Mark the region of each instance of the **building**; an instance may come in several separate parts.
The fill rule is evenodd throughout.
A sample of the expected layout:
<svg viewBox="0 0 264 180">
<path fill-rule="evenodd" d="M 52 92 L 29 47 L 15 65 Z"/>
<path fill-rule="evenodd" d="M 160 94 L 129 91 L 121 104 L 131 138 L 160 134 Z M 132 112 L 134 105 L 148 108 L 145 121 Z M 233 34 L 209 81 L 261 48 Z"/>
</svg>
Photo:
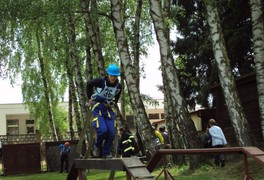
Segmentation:
<svg viewBox="0 0 264 180">
<path fill-rule="evenodd" d="M 34 117 L 29 113 L 29 111 L 24 104 L 23 104 L 17 103 L 19 104 L 0 104 L 0 136 L 13 135 L 22 135 L 35 134 L 38 129 L 37 125 L 36 125 Z M 156 123 L 160 126 L 165 124 L 164 108 L 164 104 L 162 99 L 158 99 L 156 104 L 151 104 L 145 103 L 145 106 L 147 114 L 151 124 Z M 201 116 L 199 116 L 199 111 L 195 111 L 190 113 L 193 120 L 198 131 L 202 130 Z M 133 116 L 131 115 L 127 115 L 126 117 L 129 122 L 130 125 L 133 126 L 132 121 L 133 123 Z M 67 110 L 68 104 L 67 102 L 59 104 Z"/>
<path fill-rule="evenodd" d="M 255 74 L 250 74 L 236 79 L 236 85 L 239 97 L 245 114 L 248 122 L 251 128 L 252 133 L 255 139 L 258 143 L 263 141 L 262 131 L 261 127 L 260 114 L 258 99 L 256 76 Z M 232 125 L 228 112 L 221 86 L 219 85 L 215 85 L 217 86 L 212 87 L 212 92 L 215 98 L 215 102 L 214 105 L 216 109 L 215 119 L 216 119 L 219 125 L 223 130 L 226 136 L 227 140 L 230 144 L 237 144 L 236 140 L 233 126 Z"/>
</svg>

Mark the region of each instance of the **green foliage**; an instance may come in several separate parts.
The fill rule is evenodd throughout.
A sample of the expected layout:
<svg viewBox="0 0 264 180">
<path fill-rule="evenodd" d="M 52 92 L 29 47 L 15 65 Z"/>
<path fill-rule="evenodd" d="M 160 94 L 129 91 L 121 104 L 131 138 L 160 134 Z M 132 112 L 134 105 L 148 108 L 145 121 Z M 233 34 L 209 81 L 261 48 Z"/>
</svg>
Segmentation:
<svg viewBox="0 0 264 180">
<path fill-rule="evenodd" d="M 202 2 L 197 0 L 189 1 L 179 1 L 173 18 L 177 20 L 177 29 L 182 38 L 178 38 L 176 43 L 173 43 L 173 52 L 180 56 L 176 61 L 177 68 L 183 91 L 188 104 L 190 107 L 194 107 L 196 103 L 205 107 L 209 106 L 208 98 L 210 95 L 210 87 L 219 82 L 217 71 L 214 61 L 214 57 L 210 38 L 209 27 L 207 26 L 206 15 L 206 8 Z M 228 56 L 231 61 L 231 67 L 235 76 L 240 76 L 251 72 L 254 65 L 252 54 L 251 34 L 250 17 L 250 8 L 247 1 L 237 1 L 233 0 L 229 1 L 215 1 L 209 0 L 204 2 L 214 6 L 216 2 L 221 19 L 221 24 L 223 31 L 228 53 Z"/>
<path fill-rule="evenodd" d="M 222 168 L 209 165 L 203 165 L 195 171 L 190 171 L 188 165 L 180 166 L 173 166 L 167 169 L 172 175 L 175 179 L 180 180 L 238 180 L 243 179 L 243 162 L 239 160 L 235 160 L 233 161 L 228 161 L 225 167 Z M 45 179 L 57 180 L 66 179 L 67 175 L 66 173 L 52 172 L 47 173 L 33 174 L 16 175 L 12 175 L 4 176 L 0 177 L 1 180 L 47 180 Z M 264 167 L 256 161 L 249 159 L 248 164 L 249 162 L 249 173 L 251 178 L 262 180 L 264 176 Z M 91 169 L 87 175 L 87 179 L 99 180 L 104 179 L 108 179 L 110 171 L 104 170 L 93 170 Z M 122 180 L 126 178 L 126 175 L 124 171 L 116 171 L 114 180 Z M 163 169 L 160 168 L 155 170 L 155 171 L 151 173 L 156 179 Z M 158 179 L 164 179 L 164 173 L 162 173 Z M 1 172 L 1 167 L 0 170 Z"/>
<path fill-rule="evenodd" d="M 69 14 L 72 16 L 75 28 L 76 38 L 76 43 L 75 45 L 77 52 L 74 54 L 78 57 L 82 73 L 85 74 L 86 62 L 86 48 L 91 46 L 91 42 L 85 25 L 85 21 L 84 17 L 85 13 L 90 13 L 92 20 L 98 22 L 100 31 L 100 39 L 106 66 L 111 62 L 119 62 L 119 54 L 117 50 L 110 12 L 110 5 L 109 1 L 101 1 L 97 2 L 97 12 L 84 12 L 80 11 L 80 1 L 75 0 L 71 1 L 65 1 L 61 0 L 57 1 L 46 0 L 34 1 L 22 0 L 10 1 L 0 0 L 1 21 L 0 22 L 1 27 L 0 31 L 1 69 L 0 74 L 4 74 L 3 69 L 7 69 L 8 75 L 12 82 L 16 82 L 17 77 L 22 79 L 22 88 L 23 100 L 28 106 L 39 124 L 39 128 L 46 133 L 50 131 L 50 126 L 47 108 L 43 78 L 47 80 L 47 90 L 55 121 L 60 126 L 64 128 L 63 122 L 58 109 L 58 103 L 63 100 L 64 95 L 68 85 L 65 60 L 69 58 L 69 41 L 68 18 Z M 152 43 L 151 21 L 149 15 L 147 1 L 143 1 L 143 4 L 140 28 L 140 39 L 141 43 L 139 51 L 141 55 L 146 54 L 148 45 Z M 130 0 L 124 2 L 124 18 L 125 18 L 127 34 L 129 38 L 129 45 L 133 44 L 134 37 L 133 26 L 135 19 L 136 6 L 136 1 Z M 91 62 L 94 68 L 93 75 L 98 77 L 97 66 L 97 61 L 92 53 L 91 58 Z M 44 71 L 42 75 L 39 58 L 43 58 Z M 72 69 L 71 59 L 68 63 L 69 69 Z M 37 36 L 39 38 L 40 44 L 38 44 Z"/>
</svg>

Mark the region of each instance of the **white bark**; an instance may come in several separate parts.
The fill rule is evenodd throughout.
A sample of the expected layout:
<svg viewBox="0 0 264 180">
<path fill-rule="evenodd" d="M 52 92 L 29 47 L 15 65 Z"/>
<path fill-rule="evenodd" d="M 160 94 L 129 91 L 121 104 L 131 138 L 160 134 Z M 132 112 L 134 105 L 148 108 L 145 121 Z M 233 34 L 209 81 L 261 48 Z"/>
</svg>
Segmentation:
<svg viewBox="0 0 264 180">
<path fill-rule="evenodd" d="M 168 32 L 169 33 L 167 26 L 166 27 L 165 23 L 162 11 L 161 0 L 150 0 L 150 12 L 154 25 L 158 43 L 159 43 L 161 59 L 161 65 L 163 80 L 164 87 L 166 91 L 165 96 L 168 105 L 167 114 L 170 117 L 172 117 L 172 121 L 176 121 L 171 123 L 175 125 L 174 129 L 177 129 L 176 125 L 178 125 L 184 136 L 187 140 L 187 148 L 197 148 L 199 143 L 196 137 L 196 130 L 192 120 L 188 112 L 186 104 L 181 92 L 180 85 L 174 61 L 170 47 Z"/>
<path fill-rule="evenodd" d="M 228 57 L 224 40 L 222 31 L 218 14 L 217 8 L 210 5 L 206 5 L 208 15 L 207 16 L 208 23 L 210 27 L 210 31 L 213 45 L 214 56 L 217 64 L 219 78 L 225 100 L 229 114 L 231 122 L 233 126 L 238 144 L 241 146 L 248 146 L 252 144 L 251 142 L 249 133 L 250 129 L 240 102 L 237 91 L 234 78 L 232 74 L 230 65 L 230 61 Z"/>
<path fill-rule="evenodd" d="M 165 94 L 166 104 L 168 109 L 166 109 L 166 116 L 168 116 L 172 122 L 167 122 L 170 124 L 175 126 L 173 127 L 169 127 L 173 130 L 179 128 L 187 142 L 187 148 L 199 148 L 199 141 L 197 137 L 197 133 L 193 122 L 187 109 L 186 103 L 182 95 L 179 81 L 175 66 L 174 61 L 170 47 L 169 36 L 169 31 L 165 23 L 162 10 L 161 0 L 149 0 L 150 4 L 150 15 L 151 15 L 155 30 L 158 43 L 159 43 L 161 60 L 161 65 Z M 192 156 L 191 161 L 191 169 L 196 168 L 198 163 L 197 156 Z"/>
<path fill-rule="evenodd" d="M 264 137 L 264 26 L 261 0 L 250 0 L 251 11 L 252 25 L 252 29 L 254 48 L 254 54 L 256 70 L 256 75 L 258 94 L 259 106 L 260 112 L 260 116 L 262 133 L 263 139 Z"/>
<path fill-rule="evenodd" d="M 128 85 L 127 87 L 133 112 L 134 112 L 135 116 L 135 120 L 140 134 L 143 142 L 145 142 L 145 147 L 150 155 L 154 154 L 155 150 L 155 142 L 154 133 L 151 133 L 151 129 L 149 120 L 148 120 L 146 112 L 142 101 L 140 95 L 139 87 L 137 86 L 137 82 L 135 77 L 138 77 L 133 73 L 139 73 L 134 71 L 132 61 L 129 50 L 127 41 L 127 37 L 125 33 L 124 24 L 124 20 L 121 8 L 122 6 L 122 1 L 118 0 L 111 0 L 111 8 L 113 27 L 115 32 L 115 36 L 119 53 L 119 56 L 124 69 L 125 79 Z M 149 136 L 150 133 L 154 136 Z"/>
</svg>

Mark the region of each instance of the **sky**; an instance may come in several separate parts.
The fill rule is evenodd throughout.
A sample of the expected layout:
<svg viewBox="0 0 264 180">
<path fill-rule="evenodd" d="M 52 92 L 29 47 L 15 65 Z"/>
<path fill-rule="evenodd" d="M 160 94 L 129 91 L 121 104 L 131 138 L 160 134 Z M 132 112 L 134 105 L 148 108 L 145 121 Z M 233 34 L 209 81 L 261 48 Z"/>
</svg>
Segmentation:
<svg viewBox="0 0 264 180">
<path fill-rule="evenodd" d="M 160 70 L 157 68 L 160 66 L 160 62 L 159 47 L 156 45 L 154 45 L 149 48 L 148 53 L 149 51 L 149 56 L 146 58 L 142 59 L 145 65 L 144 64 L 145 72 L 145 79 L 141 78 L 140 83 L 140 92 L 148 95 L 155 99 L 163 99 L 163 93 L 157 90 L 157 85 L 162 85 L 162 79 Z M 19 83 L 15 85 L 12 87 L 8 79 L 4 80 L 0 78 L 0 104 L 18 103 L 22 103 L 22 98 L 21 87 Z"/>
</svg>

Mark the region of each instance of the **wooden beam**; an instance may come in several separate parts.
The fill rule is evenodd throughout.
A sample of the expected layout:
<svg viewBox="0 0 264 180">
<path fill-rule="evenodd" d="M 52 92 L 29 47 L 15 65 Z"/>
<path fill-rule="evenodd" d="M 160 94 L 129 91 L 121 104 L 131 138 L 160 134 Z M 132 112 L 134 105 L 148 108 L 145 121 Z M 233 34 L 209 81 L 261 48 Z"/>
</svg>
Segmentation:
<svg viewBox="0 0 264 180">
<path fill-rule="evenodd" d="M 195 149 L 160 149 L 156 152 L 158 153 L 165 154 L 207 154 L 224 153 L 243 153 L 243 148 L 241 147 L 233 147 L 229 148 L 213 148 Z"/>
</svg>

